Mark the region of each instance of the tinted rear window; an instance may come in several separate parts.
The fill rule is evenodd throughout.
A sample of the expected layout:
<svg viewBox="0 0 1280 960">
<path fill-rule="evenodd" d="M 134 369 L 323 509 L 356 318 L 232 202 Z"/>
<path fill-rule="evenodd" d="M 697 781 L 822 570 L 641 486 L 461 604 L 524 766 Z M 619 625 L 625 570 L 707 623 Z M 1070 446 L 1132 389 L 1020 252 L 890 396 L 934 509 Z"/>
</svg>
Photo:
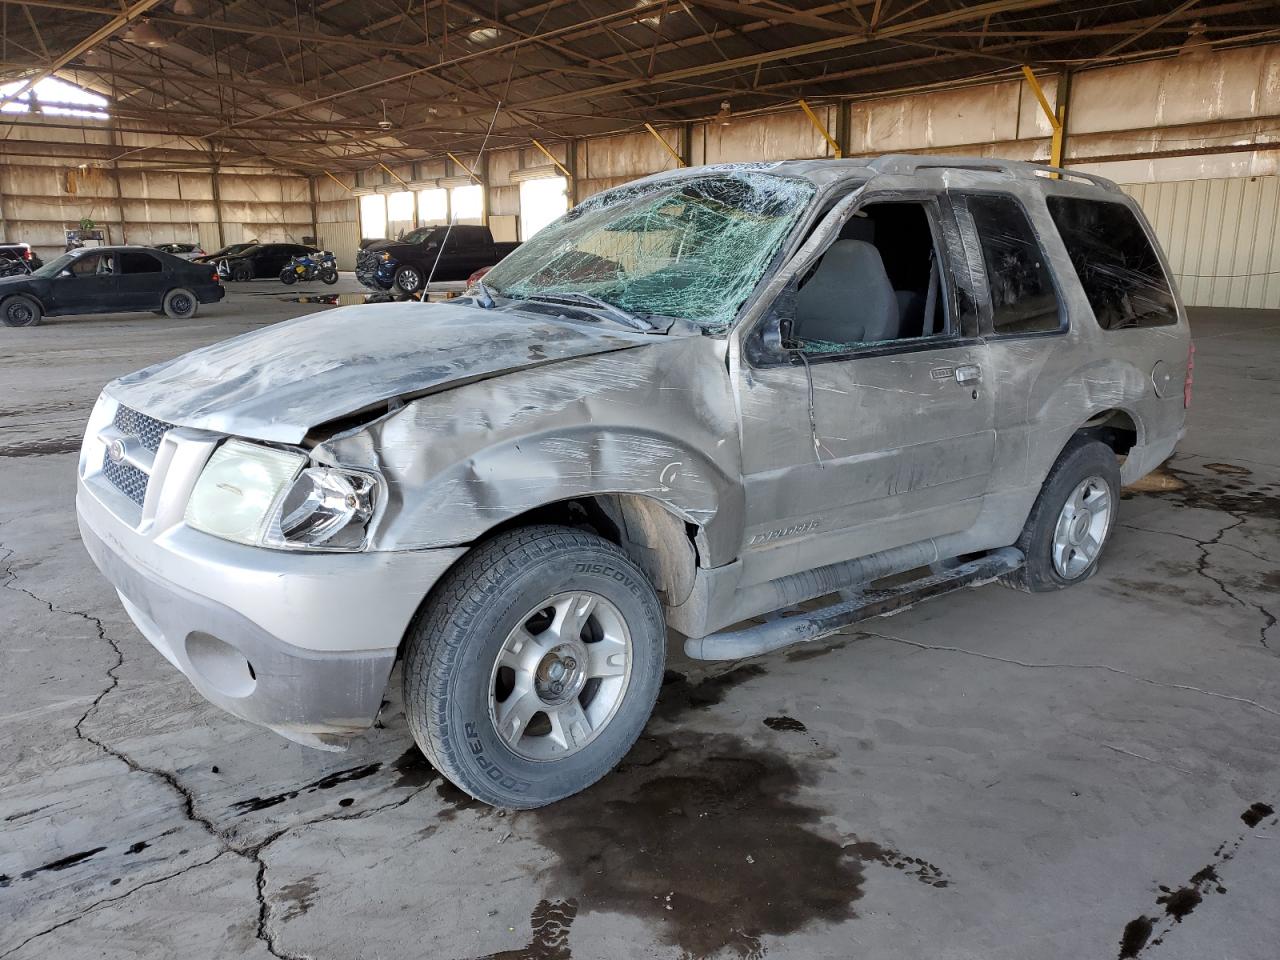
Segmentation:
<svg viewBox="0 0 1280 960">
<path fill-rule="evenodd" d="M 1177 323 L 1175 300 L 1157 255 L 1134 212 L 1122 203 L 1055 196 L 1046 198 L 1049 211 L 1062 237 L 1082 287 L 1100 326 L 1108 330 L 1169 325 Z"/>
<path fill-rule="evenodd" d="M 1060 313 L 1055 289 L 1038 240 L 1023 208 L 1012 197 L 996 195 L 969 195 L 964 199 L 979 236 L 992 304 L 994 333 L 998 335 L 1057 331 L 1061 326 Z"/>
<path fill-rule="evenodd" d="M 121 267 L 119 272 L 126 274 L 158 273 L 162 271 L 162 265 L 158 258 L 145 253 L 134 251 L 125 251 L 120 254 Z"/>
</svg>

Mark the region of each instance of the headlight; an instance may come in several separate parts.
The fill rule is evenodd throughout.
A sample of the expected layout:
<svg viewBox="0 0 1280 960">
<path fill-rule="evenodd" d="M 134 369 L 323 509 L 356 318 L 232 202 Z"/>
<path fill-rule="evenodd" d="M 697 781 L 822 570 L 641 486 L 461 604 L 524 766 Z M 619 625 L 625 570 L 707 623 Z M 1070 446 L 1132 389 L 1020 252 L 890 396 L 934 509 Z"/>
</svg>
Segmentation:
<svg viewBox="0 0 1280 960">
<path fill-rule="evenodd" d="M 390 260 L 393 258 L 389 252 L 382 252 L 380 255 L 380 259 L 385 262 Z"/>
<path fill-rule="evenodd" d="M 363 547 L 376 503 L 378 479 L 370 474 L 329 467 L 309 466 L 305 455 L 230 439 L 215 451 L 196 482 L 186 509 L 185 521 L 192 528 L 236 542 L 282 548 L 317 548 L 333 550 L 358 550 Z"/>
<path fill-rule="evenodd" d="M 270 546 L 323 546 L 329 549 L 358 549 L 363 545 L 368 524 L 373 512 L 376 481 L 368 475 L 329 467 L 313 466 L 302 471 L 280 503 L 266 536 L 265 543 Z"/>
</svg>

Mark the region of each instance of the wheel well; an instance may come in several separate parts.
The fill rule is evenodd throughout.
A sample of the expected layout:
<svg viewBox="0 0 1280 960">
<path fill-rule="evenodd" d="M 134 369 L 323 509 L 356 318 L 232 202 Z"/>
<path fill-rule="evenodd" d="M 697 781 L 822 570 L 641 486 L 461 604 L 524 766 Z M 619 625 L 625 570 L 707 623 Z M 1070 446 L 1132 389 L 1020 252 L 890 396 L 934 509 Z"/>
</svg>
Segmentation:
<svg viewBox="0 0 1280 960">
<path fill-rule="evenodd" d="M 678 605 L 686 600 L 691 592 L 698 562 L 697 539 L 700 528 L 678 516 L 656 500 L 632 494 L 603 494 L 549 503 L 512 517 L 486 532 L 485 538 L 515 528 L 539 524 L 557 524 L 591 531 L 620 547 L 644 572 L 667 605 Z"/>
<path fill-rule="evenodd" d="M 1089 419 L 1077 432 L 1097 439 L 1109 446 L 1120 457 L 1125 457 L 1139 439 L 1139 431 L 1137 423 L 1127 411 L 1114 409 L 1099 413 Z"/>
</svg>

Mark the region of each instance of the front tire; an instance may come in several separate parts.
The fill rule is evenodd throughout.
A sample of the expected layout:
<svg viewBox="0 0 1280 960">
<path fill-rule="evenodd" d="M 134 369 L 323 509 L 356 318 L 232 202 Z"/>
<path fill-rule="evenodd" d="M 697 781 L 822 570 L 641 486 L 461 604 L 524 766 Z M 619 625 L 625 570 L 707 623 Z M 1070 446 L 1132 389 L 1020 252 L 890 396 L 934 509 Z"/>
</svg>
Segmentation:
<svg viewBox="0 0 1280 960">
<path fill-rule="evenodd" d="M 173 319 L 189 319 L 196 315 L 198 308 L 198 299 L 192 291 L 184 288 L 176 288 L 166 293 L 163 302 L 163 310 L 166 316 Z"/>
<path fill-rule="evenodd" d="M 1011 585 L 1030 592 L 1045 592 L 1069 587 L 1095 574 L 1102 551 L 1115 524 L 1120 490 L 1119 468 L 1114 451 L 1102 442 L 1084 435 L 1076 435 L 1069 442 L 1048 474 L 1016 546 L 1024 552 L 1025 565 L 1005 580 Z"/>
<path fill-rule="evenodd" d="M 290 268 L 282 269 L 279 280 L 286 285 L 292 285 L 297 281 L 297 277 L 294 271 Z"/>
<path fill-rule="evenodd" d="M 524 809 L 542 806 L 583 790 L 612 769 L 632 746 L 650 716 L 662 679 L 665 656 L 665 627 L 660 602 L 644 574 L 617 546 L 596 535 L 561 526 L 536 526 L 502 533 L 473 550 L 439 583 L 409 629 L 403 675 L 405 709 L 414 739 L 435 768 L 469 795 L 495 806 Z"/>
<path fill-rule="evenodd" d="M 0 307 L 0 318 L 7 327 L 29 327 L 39 325 L 42 318 L 43 312 L 39 303 L 31 297 L 24 295 L 16 295 L 6 299 Z"/>
<path fill-rule="evenodd" d="M 236 282 L 245 282 L 253 279 L 253 271 L 248 265 L 242 264 L 234 267 L 231 273 L 231 279 Z"/>
<path fill-rule="evenodd" d="M 424 285 L 424 280 L 422 274 L 416 267 L 408 266 L 402 266 L 396 272 L 394 282 L 404 293 L 417 293 Z"/>
<path fill-rule="evenodd" d="M 337 284 L 339 277 L 337 270 L 322 270 L 320 274 L 320 278 L 325 284 L 330 285 Z"/>
</svg>

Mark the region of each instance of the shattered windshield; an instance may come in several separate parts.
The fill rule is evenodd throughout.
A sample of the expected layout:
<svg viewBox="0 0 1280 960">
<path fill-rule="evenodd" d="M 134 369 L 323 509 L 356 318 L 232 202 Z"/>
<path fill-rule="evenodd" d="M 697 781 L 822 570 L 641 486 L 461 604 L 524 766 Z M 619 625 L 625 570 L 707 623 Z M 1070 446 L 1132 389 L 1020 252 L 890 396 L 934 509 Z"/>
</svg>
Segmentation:
<svg viewBox="0 0 1280 960">
<path fill-rule="evenodd" d="M 691 321 L 710 333 L 726 330 L 816 191 L 811 183 L 751 170 L 734 170 L 616 189 L 590 199 L 523 244 L 485 275 L 484 282 L 493 295 L 527 299 L 541 295 L 588 294 L 638 316 L 676 317 Z"/>
</svg>

